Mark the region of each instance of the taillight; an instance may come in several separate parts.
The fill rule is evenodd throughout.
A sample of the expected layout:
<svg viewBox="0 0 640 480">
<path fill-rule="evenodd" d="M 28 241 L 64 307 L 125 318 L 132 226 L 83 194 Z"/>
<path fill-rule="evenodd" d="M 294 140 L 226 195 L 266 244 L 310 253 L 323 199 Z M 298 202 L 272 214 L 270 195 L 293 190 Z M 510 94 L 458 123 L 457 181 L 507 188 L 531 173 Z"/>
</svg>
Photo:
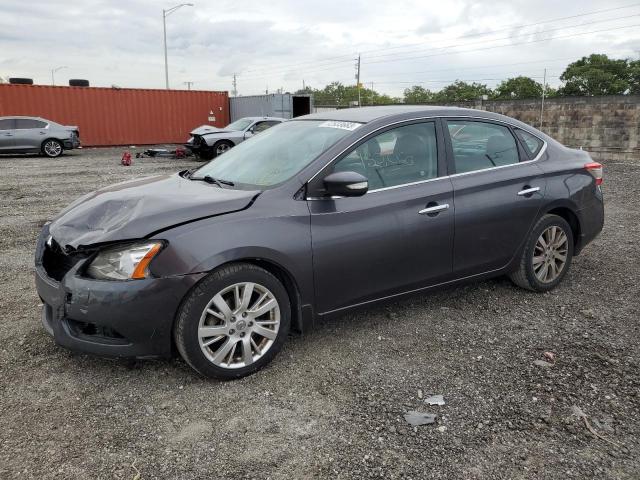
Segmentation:
<svg viewBox="0 0 640 480">
<path fill-rule="evenodd" d="M 603 181 L 603 167 L 601 163 L 595 162 L 584 164 L 584 168 L 595 178 L 596 185 L 601 185 Z"/>
</svg>

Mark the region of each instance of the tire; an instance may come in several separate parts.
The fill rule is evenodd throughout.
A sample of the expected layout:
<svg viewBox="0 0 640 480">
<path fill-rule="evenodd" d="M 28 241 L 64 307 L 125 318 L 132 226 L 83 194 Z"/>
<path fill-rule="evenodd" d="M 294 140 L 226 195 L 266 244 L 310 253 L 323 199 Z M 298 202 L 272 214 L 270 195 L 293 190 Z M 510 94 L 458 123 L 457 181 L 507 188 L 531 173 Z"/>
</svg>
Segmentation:
<svg viewBox="0 0 640 480">
<path fill-rule="evenodd" d="M 58 157 L 62 154 L 64 149 L 62 144 L 59 140 L 53 139 L 48 139 L 43 142 L 41 146 L 41 150 L 42 154 L 50 158 L 54 158 Z"/>
<path fill-rule="evenodd" d="M 226 140 L 221 140 L 216 142 L 213 146 L 213 152 L 214 158 L 219 156 L 220 155 L 221 155 L 232 148 L 233 148 L 234 144 L 230 141 Z"/>
<path fill-rule="evenodd" d="M 517 270 L 508 275 L 513 283 L 520 287 L 537 292 L 545 292 L 554 289 L 565 277 L 571 265 L 574 249 L 574 241 L 572 229 L 565 219 L 559 216 L 549 214 L 542 217 L 533 228 L 525 244 Z M 545 247 L 543 244 L 550 244 Z"/>
<path fill-rule="evenodd" d="M 83 79 L 70 79 L 69 82 L 69 86 L 80 87 L 89 87 L 90 85 L 89 80 Z"/>
<path fill-rule="evenodd" d="M 9 83 L 12 84 L 33 85 L 33 79 L 29 78 L 23 78 L 11 77 L 13 78 L 9 78 Z"/>
<path fill-rule="evenodd" d="M 179 310 L 174 330 L 174 340 L 180 355 L 189 365 L 203 376 L 227 380 L 239 378 L 255 373 L 269 363 L 281 349 L 289 333 L 291 313 L 289 297 L 285 288 L 277 278 L 266 270 L 249 263 L 236 263 L 219 268 L 206 277 L 186 296 Z M 268 307 L 268 311 L 258 313 Z M 226 305 L 227 310 L 219 307 Z"/>
</svg>

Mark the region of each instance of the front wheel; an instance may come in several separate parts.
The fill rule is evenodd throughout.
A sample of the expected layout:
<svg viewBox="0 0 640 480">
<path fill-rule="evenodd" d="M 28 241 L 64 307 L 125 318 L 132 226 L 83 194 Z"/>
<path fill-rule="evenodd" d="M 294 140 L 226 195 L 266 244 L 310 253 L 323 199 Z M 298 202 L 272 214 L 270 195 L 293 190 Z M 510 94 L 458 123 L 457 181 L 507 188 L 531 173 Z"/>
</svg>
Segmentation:
<svg viewBox="0 0 640 480">
<path fill-rule="evenodd" d="M 280 350 L 289 332 L 291 311 L 288 294 L 281 282 L 269 272 L 252 264 L 240 263 L 220 268 L 209 275 L 188 295 L 180 309 L 174 332 L 175 343 L 183 359 L 193 368 L 204 376 L 225 379 L 239 378 L 253 373 L 268 364 Z"/>
<path fill-rule="evenodd" d="M 58 157 L 62 154 L 63 150 L 63 146 L 61 142 L 55 139 L 49 139 L 44 141 L 41 148 L 42 153 L 49 158 L 53 158 Z"/>
<path fill-rule="evenodd" d="M 234 145 L 229 141 L 225 140 L 221 140 L 221 141 L 216 142 L 213 147 L 215 157 L 219 156 L 231 149 Z"/>
<path fill-rule="evenodd" d="M 574 249 L 574 239 L 571 227 L 562 217 L 555 215 L 545 215 L 537 222 L 525 244 L 518 269 L 510 274 L 511 280 L 517 285 L 523 288 L 540 292 L 548 291 L 556 287 L 563 279 L 570 267 Z"/>
</svg>

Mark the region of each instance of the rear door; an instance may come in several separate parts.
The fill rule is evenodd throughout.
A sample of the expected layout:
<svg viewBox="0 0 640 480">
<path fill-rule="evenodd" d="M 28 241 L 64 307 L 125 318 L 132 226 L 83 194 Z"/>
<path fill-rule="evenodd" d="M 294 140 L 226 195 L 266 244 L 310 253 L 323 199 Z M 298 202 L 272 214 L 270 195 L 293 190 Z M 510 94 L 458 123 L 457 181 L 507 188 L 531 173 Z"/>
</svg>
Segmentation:
<svg viewBox="0 0 640 480">
<path fill-rule="evenodd" d="M 16 121 L 15 137 L 14 138 L 16 147 L 20 149 L 31 150 L 39 150 L 43 141 L 47 138 L 47 123 L 36 119 L 24 119 L 18 118 Z"/>
<path fill-rule="evenodd" d="M 528 157 L 508 125 L 488 120 L 451 119 L 445 119 L 445 135 L 447 144 L 449 167 L 454 192 L 455 214 L 455 231 L 453 268 L 456 278 L 492 271 L 506 266 L 523 243 L 543 204 L 546 182 L 539 167 Z"/>
<path fill-rule="evenodd" d="M 15 119 L 0 119 L 0 151 L 7 151 L 11 150 L 15 148 L 14 135 L 15 137 Z"/>
<path fill-rule="evenodd" d="M 453 203 L 451 182 L 445 174 L 445 159 L 440 123 L 432 121 L 423 121 L 389 129 L 360 143 L 319 174 L 318 181 L 333 171 L 356 171 L 369 179 L 369 192 L 363 196 L 343 198 L 309 198 L 317 308 L 320 314 L 438 283 L 450 278 L 452 266 Z M 310 191 L 315 191 L 312 183 Z"/>
</svg>

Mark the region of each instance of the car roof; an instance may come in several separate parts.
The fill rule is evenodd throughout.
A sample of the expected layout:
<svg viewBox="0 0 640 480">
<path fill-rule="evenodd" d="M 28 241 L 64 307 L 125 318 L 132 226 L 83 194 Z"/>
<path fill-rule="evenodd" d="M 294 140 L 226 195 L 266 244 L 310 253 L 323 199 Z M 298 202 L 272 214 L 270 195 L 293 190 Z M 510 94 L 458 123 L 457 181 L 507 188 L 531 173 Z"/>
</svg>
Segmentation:
<svg viewBox="0 0 640 480">
<path fill-rule="evenodd" d="M 0 119 L 28 119 L 39 120 L 47 122 L 51 122 L 41 117 L 27 116 L 22 116 L 16 115 L 14 116 L 0 116 Z"/>
<path fill-rule="evenodd" d="M 254 116 L 252 117 L 244 117 L 240 118 L 243 120 L 246 119 L 254 121 L 261 120 L 285 121 L 287 120 L 287 119 L 279 117 L 259 116 Z"/>
<path fill-rule="evenodd" d="M 402 116 L 409 114 L 429 116 L 464 116 L 483 117 L 489 119 L 504 119 L 509 118 L 489 111 L 447 106 L 407 105 L 392 105 L 388 106 L 376 106 L 348 108 L 322 112 L 296 117 L 296 120 L 329 120 L 368 123 L 385 117 Z M 508 121 L 515 122 L 511 117 Z"/>
</svg>

